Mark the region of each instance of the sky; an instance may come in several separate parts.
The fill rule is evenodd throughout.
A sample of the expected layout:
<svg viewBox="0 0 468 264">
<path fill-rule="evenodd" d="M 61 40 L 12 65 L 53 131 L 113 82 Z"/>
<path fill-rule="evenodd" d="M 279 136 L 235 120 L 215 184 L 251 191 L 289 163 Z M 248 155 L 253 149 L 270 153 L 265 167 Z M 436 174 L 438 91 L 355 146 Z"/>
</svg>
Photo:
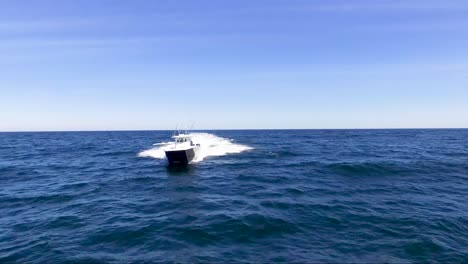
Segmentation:
<svg viewBox="0 0 468 264">
<path fill-rule="evenodd" d="M 177 123 L 194 123 L 196 129 L 381 128 L 468 128 L 468 1 L 464 0 L 246 0 L 233 1 L 215 0 L 33 0 L 0 0 L 0 131 L 113 130 L 174 129 Z"/>
</svg>

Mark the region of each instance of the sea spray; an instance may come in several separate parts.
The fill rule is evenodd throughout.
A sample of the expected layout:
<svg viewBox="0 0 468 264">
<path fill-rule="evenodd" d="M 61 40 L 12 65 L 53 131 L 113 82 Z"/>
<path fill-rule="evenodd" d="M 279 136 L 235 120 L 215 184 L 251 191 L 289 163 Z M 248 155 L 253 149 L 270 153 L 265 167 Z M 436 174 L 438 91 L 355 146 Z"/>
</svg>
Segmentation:
<svg viewBox="0 0 468 264">
<path fill-rule="evenodd" d="M 194 143 L 201 145 L 200 153 L 197 158 L 194 162 L 198 162 L 203 160 L 204 158 L 214 156 L 222 156 L 230 154 L 240 153 L 247 150 L 251 150 L 252 148 L 248 146 L 234 143 L 232 139 L 223 138 L 213 134 L 205 133 L 190 133 L 189 135 L 191 136 Z M 158 159 L 165 159 L 165 149 L 170 145 L 175 143 L 172 142 L 163 142 L 155 144 L 155 147 L 141 152 L 137 156 L 144 157 L 150 157 Z"/>
</svg>

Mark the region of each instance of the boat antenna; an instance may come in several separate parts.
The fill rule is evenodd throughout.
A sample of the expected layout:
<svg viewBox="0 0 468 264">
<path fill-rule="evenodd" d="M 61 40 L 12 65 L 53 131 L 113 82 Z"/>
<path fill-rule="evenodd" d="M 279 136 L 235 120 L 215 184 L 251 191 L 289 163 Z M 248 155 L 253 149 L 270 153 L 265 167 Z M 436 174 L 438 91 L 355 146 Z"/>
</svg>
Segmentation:
<svg viewBox="0 0 468 264">
<path fill-rule="evenodd" d="M 191 126 L 189 130 L 190 133 L 193 128 L 195 123 L 196 122 L 192 122 Z"/>
</svg>

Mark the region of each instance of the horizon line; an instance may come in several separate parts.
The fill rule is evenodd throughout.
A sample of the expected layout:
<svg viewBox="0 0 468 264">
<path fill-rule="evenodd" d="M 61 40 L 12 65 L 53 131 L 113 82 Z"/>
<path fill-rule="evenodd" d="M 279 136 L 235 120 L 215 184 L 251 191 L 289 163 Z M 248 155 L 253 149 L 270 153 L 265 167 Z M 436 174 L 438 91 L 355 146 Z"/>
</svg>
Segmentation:
<svg viewBox="0 0 468 264">
<path fill-rule="evenodd" d="M 412 128 L 408 127 L 409 128 L 231 128 L 221 129 L 217 128 L 205 129 L 193 129 L 189 132 L 208 131 L 236 131 L 247 130 L 251 131 L 258 130 L 322 130 L 464 130 L 468 129 L 468 127 L 442 127 L 438 128 L 430 127 L 416 127 Z M 119 129 L 101 130 L 96 130 L 34 130 L 0 131 L 0 133 L 49 133 L 80 132 L 140 132 L 163 131 L 176 131 L 173 129 Z"/>
</svg>

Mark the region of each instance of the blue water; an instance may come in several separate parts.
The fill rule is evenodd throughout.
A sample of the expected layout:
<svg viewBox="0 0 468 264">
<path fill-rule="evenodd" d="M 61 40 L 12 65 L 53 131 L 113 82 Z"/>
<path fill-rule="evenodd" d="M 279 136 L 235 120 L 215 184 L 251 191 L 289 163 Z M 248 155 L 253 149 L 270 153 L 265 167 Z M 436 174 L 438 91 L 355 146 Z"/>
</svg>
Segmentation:
<svg viewBox="0 0 468 264">
<path fill-rule="evenodd" d="M 209 132 L 255 148 L 241 153 L 208 158 L 187 168 L 171 168 L 162 160 L 137 156 L 156 142 L 167 141 L 171 135 L 170 131 L 113 132 L 0 133 L 0 262 L 40 263 L 45 262 L 168 262 L 468 262 L 468 130 L 280 130 L 250 131 L 217 131 Z"/>
</svg>

